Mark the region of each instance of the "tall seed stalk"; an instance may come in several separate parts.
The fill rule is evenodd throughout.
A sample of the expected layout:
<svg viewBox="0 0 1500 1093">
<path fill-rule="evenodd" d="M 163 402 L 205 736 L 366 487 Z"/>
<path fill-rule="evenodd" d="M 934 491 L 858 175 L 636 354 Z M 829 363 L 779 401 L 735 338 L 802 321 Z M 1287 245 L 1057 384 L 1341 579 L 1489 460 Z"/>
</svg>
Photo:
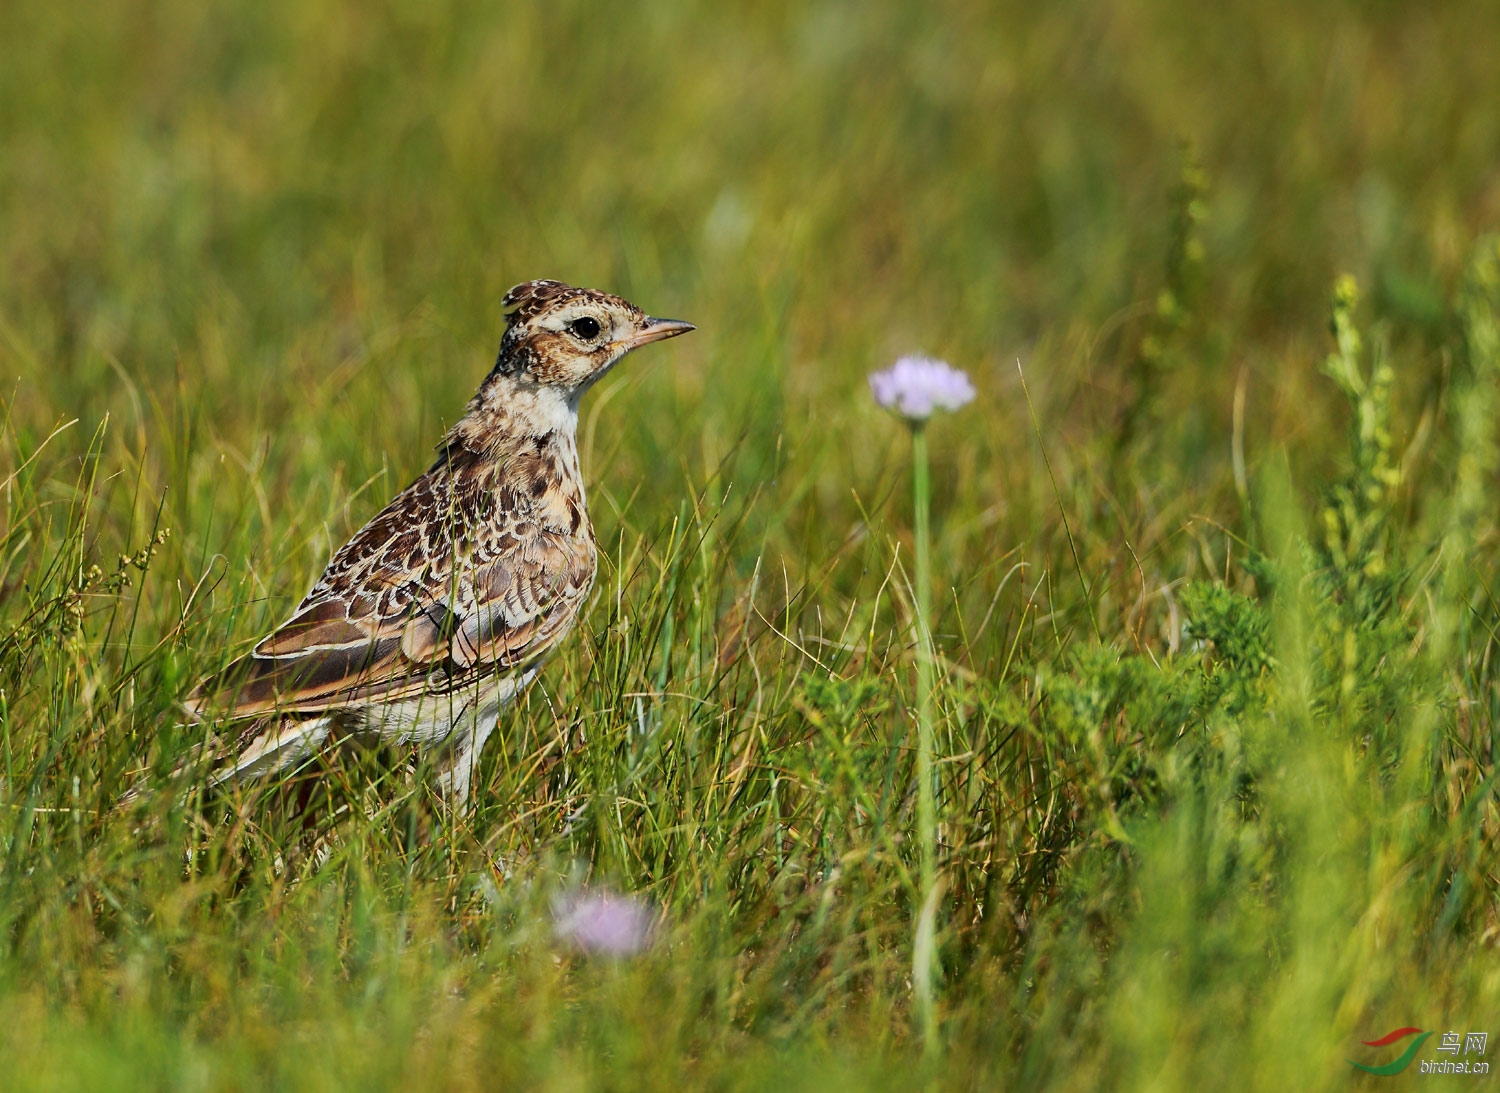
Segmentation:
<svg viewBox="0 0 1500 1093">
<path fill-rule="evenodd" d="M 936 903 L 935 882 L 937 847 L 935 796 L 933 778 L 933 721 L 934 655 L 930 625 L 930 478 L 924 422 L 912 422 L 914 531 L 915 545 L 915 615 L 917 678 L 917 821 L 920 857 L 919 885 L 920 897 L 913 947 L 913 985 L 916 1013 L 926 1055 L 934 1055 L 938 1048 L 934 987 L 937 970 L 936 947 L 934 942 Z"/>
</svg>

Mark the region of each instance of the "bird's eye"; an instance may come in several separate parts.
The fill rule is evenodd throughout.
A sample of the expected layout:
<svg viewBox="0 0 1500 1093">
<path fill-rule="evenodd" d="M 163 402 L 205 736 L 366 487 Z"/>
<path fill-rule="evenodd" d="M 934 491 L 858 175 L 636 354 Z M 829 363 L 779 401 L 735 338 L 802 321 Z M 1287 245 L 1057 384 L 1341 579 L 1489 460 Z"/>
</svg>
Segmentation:
<svg viewBox="0 0 1500 1093">
<path fill-rule="evenodd" d="M 597 337 L 601 329 L 600 323 L 594 318 L 587 316 L 583 316 L 572 321 L 568 326 L 572 334 L 585 341 L 590 341 Z"/>
</svg>

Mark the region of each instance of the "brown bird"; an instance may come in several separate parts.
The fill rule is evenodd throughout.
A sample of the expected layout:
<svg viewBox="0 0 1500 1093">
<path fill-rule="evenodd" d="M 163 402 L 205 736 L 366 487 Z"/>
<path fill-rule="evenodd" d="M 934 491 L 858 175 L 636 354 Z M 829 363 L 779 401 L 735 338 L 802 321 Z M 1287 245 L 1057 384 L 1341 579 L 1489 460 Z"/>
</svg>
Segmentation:
<svg viewBox="0 0 1500 1093">
<path fill-rule="evenodd" d="M 436 788 L 461 808 L 467 804 L 478 756 L 506 704 L 522 692 L 577 620 L 596 575 L 596 548 L 575 444 L 579 398 L 633 349 L 696 329 L 687 322 L 652 318 L 618 296 L 539 279 L 514 286 L 504 297 L 505 331 L 495 366 L 439 446 L 436 462 L 338 550 L 290 619 L 222 673 L 198 685 L 186 704 L 199 718 L 248 719 L 229 757 L 208 776 L 209 785 L 274 775 L 310 757 L 329 739 L 362 738 L 434 751 Z"/>
</svg>

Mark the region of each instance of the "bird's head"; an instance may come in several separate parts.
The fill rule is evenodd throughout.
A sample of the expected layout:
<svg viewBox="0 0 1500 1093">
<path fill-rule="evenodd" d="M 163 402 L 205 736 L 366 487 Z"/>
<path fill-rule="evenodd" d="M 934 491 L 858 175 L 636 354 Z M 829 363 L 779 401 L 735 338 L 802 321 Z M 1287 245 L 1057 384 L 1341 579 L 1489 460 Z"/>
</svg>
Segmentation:
<svg viewBox="0 0 1500 1093">
<path fill-rule="evenodd" d="M 518 382 L 561 390 L 572 403 L 624 356 L 637 347 L 695 330 L 693 323 L 653 318 L 622 298 L 599 291 L 569 286 L 553 280 L 533 280 L 512 287 L 502 300 L 507 326 L 495 370 Z"/>
</svg>

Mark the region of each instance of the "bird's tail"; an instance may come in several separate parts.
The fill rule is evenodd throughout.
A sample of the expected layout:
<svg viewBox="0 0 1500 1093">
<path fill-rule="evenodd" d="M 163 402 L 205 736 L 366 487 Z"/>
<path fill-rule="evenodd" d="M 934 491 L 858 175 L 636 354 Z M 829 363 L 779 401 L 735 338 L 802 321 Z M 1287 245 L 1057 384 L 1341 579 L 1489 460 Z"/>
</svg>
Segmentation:
<svg viewBox="0 0 1500 1093">
<path fill-rule="evenodd" d="M 209 776 L 207 784 L 214 787 L 230 782 L 257 780 L 278 774 L 308 758 L 328 737 L 334 726 L 334 719 L 327 715 L 301 720 L 293 720 L 272 718 L 253 723 L 240 735 L 240 742 L 233 756 L 218 765 Z"/>
<path fill-rule="evenodd" d="M 246 725 L 236 737 L 236 746 L 227 750 L 218 738 L 213 737 L 195 744 L 180 758 L 166 782 L 176 791 L 184 793 L 195 785 L 212 788 L 235 782 L 248 782 L 276 775 L 307 758 L 327 739 L 333 726 L 333 718 L 323 716 L 297 720 L 274 717 L 261 718 Z M 153 787 L 147 776 L 143 775 L 117 800 L 120 806 L 127 806 L 151 794 Z"/>
</svg>

